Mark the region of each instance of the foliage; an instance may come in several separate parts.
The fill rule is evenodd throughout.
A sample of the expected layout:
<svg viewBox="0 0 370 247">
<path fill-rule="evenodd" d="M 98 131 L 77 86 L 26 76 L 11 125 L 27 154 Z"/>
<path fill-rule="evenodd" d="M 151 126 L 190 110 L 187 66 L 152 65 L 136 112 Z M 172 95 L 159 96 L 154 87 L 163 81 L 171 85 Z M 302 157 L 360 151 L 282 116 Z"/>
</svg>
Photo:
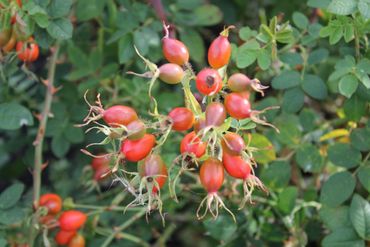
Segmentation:
<svg viewBox="0 0 370 247">
<path fill-rule="evenodd" d="M 32 178 L 29 171 L 34 169 L 35 142 L 48 88 L 42 82 L 47 79 L 55 47 L 60 46 L 54 79 L 54 93 L 42 151 L 45 168 L 42 174 L 41 193 L 52 192 L 64 198 L 63 209 L 75 209 L 88 212 L 90 216 L 82 232 L 89 246 L 102 246 L 110 237 L 113 241 L 109 246 L 167 245 L 192 246 L 196 240 L 198 246 L 305 246 L 365 246 L 370 240 L 370 162 L 370 126 L 369 113 L 370 91 L 370 55 L 368 47 L 368 35 L 370 31 L 370 3 L 366 0 L 267 1 L 263 5 L 257 1 L 211 1 L 207 4 L 199 0 L 162 0 L 165 13 L 144 1 L 122 0 L 50 0 L 28 0 L 19 8 L 5 0 L 0 0 L 1 6 L 9 7 L 12 11 L 0 8 L 1 29 L 10 28 L 6 24 L 16 12 L 19 17 L 16 24 L 26 36 L 32 34 L 41 48 L 41 56 L 36 62 L 25 64 L 16 59 L 14 52 L 0 54 L 0 186 L 4 189 L 0 196 L 0 247 L 16 241 L 26 243 L 34 212 L 32 205 Z M 90 103 L 98 93 L 106 107 L 119 104 L 133 106 L 144 120 L 150 118 L 148 111 L 153 106 L 148 95 L 148 79 L 127 75 L 128 71 L 146 72 L 145 65 L 135 52 L 134 44 L 144 57 L 157 64 L 163 64 L 161 45 L 163 16 L 175 27 L 171 32 L 188 47 L 195 72 L 206 66 L 205 55 L 209 45 L 225 24 L 238 27 L 230 31 L 232 46 L 232 59 L 227 69 L 231 74 L 238 70 L 270 87 L 263 98 L 256 94 L 251 94 L 251 105 L 257 110 L 278 105 L 282 108 L 265 112 L 264 117 L 279 129 L 280 133 L 247 120 L 230 122 L 231 126 L 245 132 L 244 139 L 252 147 L 257 148 L 254 157 L 259 165 L 256 172 L 269 191 L 269 196 L 257 191 L 253 197 L 254 203 L 238 211 L 238 197 L 225 189 L 221 192 L 229 196 L 225 203 L 236 215 L 236 225 L 225 211 L 215 220 L 211 218 L 196 223 L 196 206 L 205 194 L 191 177 L 182 178 L 186 189 L 181 191 L 179 204 L 170 199 L 168 185 L 162 191 L 165 227 L 156 211 L 144 218 L 145 210 L 124 208 L 131 201 L 120 182 L 96 182 L 89 164 L 92 160 L 80 151 L 90 143 L 100 142 L 105 137 L 74 126 L 81 123 L 88 110 L 83 98 L 86 91 Z M 175 107 L 184 105 L 181 87 L 155 83 L 152 89 L 158 104 L 158 111 L 165 114 Z M 178 153 L 181 133 L 170 134 L 161 154 L 166 164 L 170 164 Z M 43 235 L 39 233 L 35 246 L 43 246 Z M 99 153 L 105 149 L 90 148 L 91 153 Z M 55 232 L 50 232 L 51 246 Z M 196 92 L 194 82 L 191 89 Z"/>
</svg>

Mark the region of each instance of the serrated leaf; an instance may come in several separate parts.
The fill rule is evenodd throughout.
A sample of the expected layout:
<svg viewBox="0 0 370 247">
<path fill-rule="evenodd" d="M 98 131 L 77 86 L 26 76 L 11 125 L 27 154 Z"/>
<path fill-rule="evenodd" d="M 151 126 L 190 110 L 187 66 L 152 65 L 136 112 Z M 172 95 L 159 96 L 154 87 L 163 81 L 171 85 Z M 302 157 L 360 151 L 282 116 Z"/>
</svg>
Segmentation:
<svg viewBox="0 0 370 247">
<path fill-rule="evenodd" d="M 358 9 L 361 14 L 365 19 L 366 20 L 370 19 L 370 1 L 368 0 L 359 0 L 358 5 Z"/>
<path fill-rule="evenodd" d="M 334 230 L 340 228 L 346 227 L 350 227 L 351 225 L 349 215 L 349 207 L 347 206 L 343 206 L 332 208 L 325 206 L 324 206 L 320 209 L 319 213 L 320 217 L 323 221 L 329 228 L 330 230 Z"/>
<path fill-rule="evenodd" d="M 257 151 L 253 153 L 253 156 L 255 160 L 259 163 L 266 164 L 276 159 L 276 153 L 274 147 L 268 138 L 263 135 L 255 133 L 253 133 L 251 137 L 251 139 L 250 146 L 253 147 L 257 148 Z"/>
<path fill-rule="evenodd" d="M 370 238 L 370 206 L 369 202 L 364 199 L 359 195 L 355 194 L 352 200 L 350 207 L 350 218 L 353 226 L 360 237 L 364 239 L 369 240 Z"/>
<path fill-rule="evenodd" d="M 302 90 L 298 87 L 294 87 L 285 91 L 283 97 L 283 101 L 282 108 L 285 112 L 292 113 L 298 112 L 302 107 L 304 104 L 304 94 Z"/>
<path fill-rule="evenodd" d="M 355 94 L 356 95 L 354 95 L 344 103 L 344 111 L 347 119 L 351 120 L 356 122 L 360 120 L 365 113 L 366 111 L 366 101 L 360 98 Z"/>
<path fill-rule="evenodd" d="M 350 135 L 351 143 L 356 149 L 363 152 L 370 151 L 370 129 L 368 128 L 363 128 L 359 129 L 354 129 L 351 133 Z"/>
<path fill-rule="evenodd" d="M 352 14 L 356 11 L 357 7 L 357 1 L 355 0 L 332 0 L 327 9 L 330 13 L 332 13 L 340 15 L 348 15 Z"/>
<path fill-rule="evenodd" d="M 329 178 L 323 185 L 321 191 L 320 197 L 320 201 L 324 204 L 331 207 L 336 207 L 340 205 L 349 198 L 352 194 L 355 188 L 355 180 L 349 172 L 343 171 L 344 172 L 339 172 L 332 175 Z"/>
<path fill-rule="evenodd" d="M 291 175 L 291 167 L 288 162 L 282 161 L 274 161 L 266 168 L 262 171 L 261 176 L 262 181 L 270 188 L 272 187 L 275 188 L 282 188 L 288 185 Z"/>
<path fill-rule="evenodd" d="M 294 87 L 300 84 L 301 80 L 300 75 L 297 71 L 290 70 L 292 71 L 284 71 L 279 75 L 275 77 L 272 81 L 272 87 L 276 89 L 285 89 Z"/>
<path fill-rule="evenodd" d="M 64 17 L 68 15 L 72 5 L 72 0 L 55 0 L 51 1 L 49 6 L 48 7 L 48 11 L 51 17 L 53 18 L 57 18 Z"/>
<path fill-rule="evenodd" d="M 181 31 L 180 32 L 181 41 L 188 47 L 189 53 L 193 55 L 191 55 L 192 59 L 198 63 L 202 63 L 204 59 L 205 47 L 203 39 L 201 35 L 196 30 L 192 29 L 185 29 Z"/>
<path fill-rule="evenodd" d="M 238 52 L 236 59 L 236 63 L 238 68 L 244 68 L 250 65 L 257 59 L 258 49 L 260 48 L 259 43 L 255 40 L 250 40 L 239 47 Z"/>
<path fill-rule="evenodd" d="M 322 100 L 326 98 L 328 93 L 327 87 L 323 80 L 319 77 L 315 75 L 307 74 L 306 74 L 303 80 L 302 84 L 302 88 L 305 93 L 314 98 L 320 100 Z"/>
<path fill-rule="evenodd" d="M 271 63 L 271 56 L 267 50 L 266 49 L 262 49 L 258 52 L 257 57 L 257 61 L 258 65 L 262 70 L 266 70 L 270 67 Z"/>
<path fill-rule="evenodd" d="M 231 239 L 235 233 L 237 229 L 237 228 L 236 224 L 234 224 L 231 218 L 226 216 L 227 215 L 218 215 L 220 216 L 216 218 L 218 219 L 210 219 L 206 220 L 203 222 L 204 226 L 210 235 L 214 238 L 221 241 L 227 241 Z"/>
<path fill-rule="evenodd" d="M 5 189 L 0 195 L 0 209 L 7 209 L 14 206 L 20 199 L 24 190 L 24 185 L 20 183 L 16 183 Z"/>
<path fill-rule="evenodd" d="M 370 192 L 370 167 L 368 166 L 362 166 L 358 171 L 357 176 L 360 182 L 365 189 L 369 192 Z"/>
<path fill-rule="evenodd" d="M 340 93 L 348 98 L 350 98 L 357 89 L 358 85 L 358 81 L 356 77 L 354 75 L 350 74 L 349 74 L 342 77 L 339 82 L 338 87 Z"/>
<path fill-rule="evenodd" d="M 324 159 L 323 158 L 320 154 L 319 150 L 314 146 L 310 144 L 305 144 L 307 145 L 302 145 L 297 151 L 296 156 L 296 160 L 299 166 L 306 172 L 320 172 L 323 166 Z"/>
<path fill-rule="evenodd" d="M 250 27 L 246 26 L 247 27 L 242 27 L 239 31 L 239 36 L 242 40 L 246 41 L 253 37 L 254 37 L 258 34 L 257 33 L 256 31 L 251 29 Z"/>
<path fill-rule="evenodd" d="M 11 130 L 19 129 L 20 127 L 25 126 L 31 126 L 34 124 L 33 117 L 30 111 L 26 108 L 16 103 L 2 103 L 4 104 L 0 104 L 0 129 Z"/>
<path fill-rule="evenodd" d="M 54 38 L 59 40 L 63 40 L 71 38 L 72 36 L 73 27 L 69 19 L 63 18 L 59 18 L 49 24 L 47 28 L 48 33 Z"/>
<path fill-rule="evenodd" d="M 211 26 L 217 24 L 222 21 L 223 15 L 223 14 L 219 8 L 215 5 L 209 4 L 205 4 L 207 5 L 202 5 L 193 10 L 193 21 L 194 25 L 205 26 Z"/>
<path fill-rule="evenodd" d="M 345 228 L 341 228 L 337 229 L 325 237 L 322 242 L 322 246 L 325 247 L 350 247 L 348 246 L 355 247 L 365 247 L 364 241 L 360 239 L 352 227 L 343 227 Z"/>
<path fill-rule="evenodd" d="M 133 47 L 134 47 L 132 35 L 131 34 L 127 34 L 120 38 L 118 45 L 118 49 L 119 63 L 122 64 L 128 62 L 134 55 L 134 51 Z"/>
<path fill-rule="evenodd" d="M 277 206 L 283 213 L 288 214 L 292 211 L 295 205 L 295 202 L 297 198 L 298 194 L 298 190 L 296 187 L 290 186 L 286 188 L 279 194 L 278 198 L 278 202 Z"/>
<path fill-rule="evenodd" d="M 361 160 L 361 153 L 357 150 L 353 148 L 350 144 L 344 143 L 336 143 L 328 148 L 328 157 L 331 162 L 336 165 L 339 166 L 347 168 L 352 168 L 358 166 Z"/>
<path fill-rule="evenodd" d="M 54 154 L 59 158 L 61 158 L 65 156 L 68 151 L 70 147 L 70 142 L 62 135 L 57 135 L 52 139 L 51 148 Z"/>
<path fill-rule="evenodd" d="M 309 21 L 307 17 L 303 14 L 299 12 L 294 12 L 292 18 L 294 23 L 298 28 L 302 29 L 306 29 L 309 23 Z"/>
<path fill-rule="evenodd" d="M 309 55 L 307 62 L 312 65 L 312 64 L 316 64 L 321 62 L 327 59 L 329 55 L 329 51 L 327 49 L 323 48 L 319 48 L 319 49 L 312 51 Z"/>
</svg>

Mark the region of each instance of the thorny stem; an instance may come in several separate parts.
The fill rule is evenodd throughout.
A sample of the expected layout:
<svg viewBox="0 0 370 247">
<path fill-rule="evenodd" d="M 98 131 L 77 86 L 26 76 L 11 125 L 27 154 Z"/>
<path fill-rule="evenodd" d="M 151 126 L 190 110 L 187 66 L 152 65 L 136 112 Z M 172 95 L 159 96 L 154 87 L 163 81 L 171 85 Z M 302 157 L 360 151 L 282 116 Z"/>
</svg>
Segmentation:
<svg viewBox="0 0 370 247">
<path fill-rule="evenodd" d="M 53 97 L 54 87 L 54 80 L 56 65 L 58 54 L 59 48 L 59 44 L 57 44 L 54 49 L 53 54 L 51 58 L 49 70 L 48 69 L 47 87 L 44 106 L 41 116 L 41 118 L 36 139 L 34 143 L 35 147 L 34 159 L 33 182 L 33 205 L 35 209 L 37 209 L 40 196 L 41 178 L 42 167 L 43 161 L 42 157 L 43 143 L 49 114 Z M 32 220 L 32 224 L 30 227 L 30 231 L 29 240 L 30 247 L 33 247 L 34 243 L 35 235 L 35 226 L 38 221 L 38 217 L 35 215 Z"/>
<path fill-rule="evenodd" d="M 124 222 L 124 223 L 117 227 L 113 229 L 112 233 L 109 235 L 102 245 L 102 247 L 108 247 L 113 240 L 116 236 L 117 235 L 125 229 L 127 228 L 137 220 L 146 214 L 146 208 L 142 208 L 142 210 L 133 215 L 130 219 Z"/>
</svg>

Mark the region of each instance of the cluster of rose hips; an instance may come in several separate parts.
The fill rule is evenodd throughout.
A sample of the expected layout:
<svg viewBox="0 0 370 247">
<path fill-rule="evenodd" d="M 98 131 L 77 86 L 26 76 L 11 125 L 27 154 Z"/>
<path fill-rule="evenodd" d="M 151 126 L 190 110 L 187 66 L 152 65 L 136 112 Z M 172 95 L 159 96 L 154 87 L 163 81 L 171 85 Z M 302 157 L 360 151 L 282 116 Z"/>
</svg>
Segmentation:
<svg viewBox="0 0 370 247">
<path fill-rule="evenodd" d="M 224 169 L 230 177 L 235 179 L 243 184 L 244 194 L 241 207 L 251 198 L 251 193 L 255 187 L 265 189 L 262 183 L 254 174 L 253 168 L 256 164 L 252 154 L 253 148 L 248 147 L 241 135 L 239 128 L 232 126 L 232 120 L 236 121 L 248 119 L 257 123 L 274 127 L 259 117 L 264 111 L 252 111 L 249 96 L 251 88 L 263 94 L 264 86 L 256 79 L 250 79 L 245 75 L 237 73 L 227 77 L 226 71 L 231 55 L 231 46 L 228 39 L 229 30 L 234 27 L 226 28 L 212 43 L 208 51 L 208 61 L 211 68 L 205 68 L 195 75 L 189 63 L 189 53 L 187 48 L 181 41 L 168 37 L 168 26 L 163 26 L 166 33 L 162 41 L 164 58 L 169 62 L 158 67 L 145 58 L 136 50 L 139 56 L 143 59 L 150 71 L 143 74 L 129 73 L 140 76 L 150 78 L 149 97 L 153 102 L 154 108 L 150 113 L 155 120 L 151 122 L 139 119 L 135 110 L 127 106 L 117 105 L 104 109 L 101 103 L 99 95 L 95 105 L 90 105 L 90 110 L 82 125 L 93 123 L 97 125 L 87 130 L 96 129 L 107 136 L 100 144 L 112 143 L 112 150 L 108 153 L 95 156 L 84 149 L 84 152 L 94 157 L 93 163 L 104 160 L 111 160 L 110 170 L 104 168 L 104 176 L 112 173 L 116 180 L 121 181 L 136 198 L 131 204 L 148 205 L 148 211 L 157 208 L 161 212 L 160 190 L 164 185 L 168 176 L 171 195 L 176 200 L 176 184 L 180 175 L 200 166 L 199 173 L 200 182 L 208 194 L 201 203 L 197 212 L 198 218 L 203 218 L 209 212 L 217 218 L 219 207 L 224 208 L 233 215 L 225 206 L 218 193 L 224 182 Z M 156 101 L 150 91 L 157 78 L 169 84 L 182 84 L 184 90 L 185 106 L 172 109 L 167 116 L 159 114 L 156 107 Z M 167 173 L 167 167 L 160 155 L 160 149 L 171 131 L 184 132 L 194 128 L 183 137 L 180 146 L 181 155 L 175 159 Z M 190 89 L 190 83 L 194 78 L 197 89 L 204 97 L 201 103 L 197 101 Z M 137 172 L 129 172 L 126 162 L 138 162 Z M 179 172 L 174 174 L 173 169 L 176 165 L 180 166 Z M 102 118 L 107 125 L 96 122 Z M 202 206 L 206 206 L 204 213 L 200 214 Z M 205 106 L 203 112 L 201 104 Z M 134 179 L 127 179 L 132 175 Z"/>
<path fill-rule="evenodd" d="M 87 219 L 87 215 L 81 211 L 73 210 L 62 211 L 62 200 L 60 196 L 52 193 L 48 193 L 41 196 L 39 202 L 39 206 L 45 208 L 47 211 L 46 215 L 40 216 L 40 222 L 45 228 L 50 229 L 54 228 L 59 227 L 59 229 L 55 236 L 55 241 L 58 245 L 63 246 L 68 245 L 68 247 L 85 247 L 85 240 L 83 236 L 78 232 L 80 228 L 84 225 Z"/>
<path fill-rule="evenodd" d="M 6 8 L 7 8 L 7 11 L 11 11 L 15 13 L 10 20 L 9 26 L 0 31 L 0 50 L 5 53 L 10 53 L 15 49 L 18 57 L 21 61 L 26 62 L 32 62 L 36 61 L 39 56 L 39 46 L 35 42 L 33 38 L 28 35 L 27 36 L 23 30 L 23 25 L 21 20 L 17 20 L 20 18 L 16 11 L 22 8 L 22 0 L 13 0 L 8 4 L 10 5 L 5 7 L 0 5 L 0 10 Z"/>
</svg>

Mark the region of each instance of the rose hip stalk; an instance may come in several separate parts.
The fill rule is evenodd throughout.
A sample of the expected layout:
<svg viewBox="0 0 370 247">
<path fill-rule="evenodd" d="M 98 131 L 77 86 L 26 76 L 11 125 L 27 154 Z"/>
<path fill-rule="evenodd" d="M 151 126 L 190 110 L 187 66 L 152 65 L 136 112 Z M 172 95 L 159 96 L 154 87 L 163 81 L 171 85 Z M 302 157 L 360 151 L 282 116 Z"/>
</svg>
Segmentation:
<svg viewBox="0 0 370 247">
<path fill-rule="evenodd" d="M 202 201 L 199 206 L 196 213 L 199 220 L 205 217 L 209 210 L 214 218 L 218 218 L 217 217 L 219 213 L 219 208 L 223 208 L 232 215 L 235 222 L 236 220 L 234 214 L 226 207 L 222 200 L 217 193 L 221 187 L 223 183 L 224 179 L 224 169 L 222 163 L 218 159 L 214 158 L 208 158 L 201 166 L 199 175 L 200 177 L 201 183 L 207 192 L 208 194 Z M 201 215 L 199 214 L 205 203 L 205 212 Z"/>
</svg>

